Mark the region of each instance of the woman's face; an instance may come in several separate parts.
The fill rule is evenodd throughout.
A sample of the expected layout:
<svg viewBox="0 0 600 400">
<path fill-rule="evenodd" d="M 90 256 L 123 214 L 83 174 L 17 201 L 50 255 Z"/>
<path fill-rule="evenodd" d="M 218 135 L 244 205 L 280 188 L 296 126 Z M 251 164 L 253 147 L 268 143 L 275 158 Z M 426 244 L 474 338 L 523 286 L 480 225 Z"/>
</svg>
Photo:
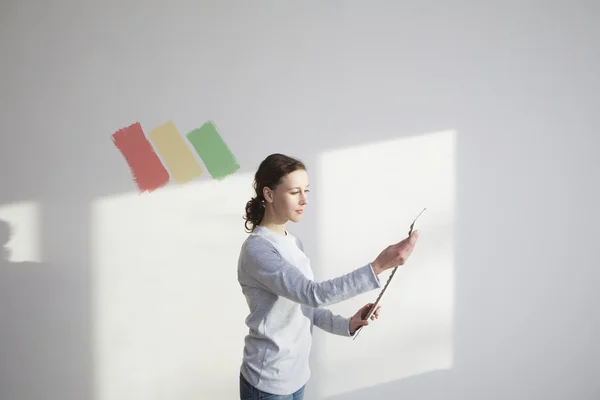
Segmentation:
<svg viewBox="0 0 600 400">
<path fill-rule="evenodd" d="M 305 170 L 296 170 L 283 177 L 281 182 L 275 191 L 265 190 L 265 198 L 267 202 L 271 204 L 273 210 L 278 220 L 284 222 L 289 221 L 297 222 L 301 220 L 304 210 L 308 202 L 307 197 L 309 190 L 308 177 Z"/>
</svg>

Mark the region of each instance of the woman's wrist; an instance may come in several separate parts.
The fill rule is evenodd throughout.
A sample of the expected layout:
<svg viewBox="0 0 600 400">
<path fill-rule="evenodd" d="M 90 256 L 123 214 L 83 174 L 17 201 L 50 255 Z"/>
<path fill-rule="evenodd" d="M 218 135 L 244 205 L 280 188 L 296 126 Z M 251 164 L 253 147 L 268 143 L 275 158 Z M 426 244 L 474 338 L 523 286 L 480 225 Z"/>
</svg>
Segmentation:
<svg viewBox="0 0 600 400">
<path fill-rule="evenodd" d="M 373 261 L 372 263 L 371 261 L 371 266 L 375 275 L 378 275 L 382 273 L 383 272 L 383 268 L 376 262 L 378 261 Z"/>
<path fill-rule="evenodd" d="M 353 326 L 353 317 L 349 318 L 349 322 L 348 331 L 350 335 L 352 337 L 357 329 L 357 328 Z"/>
</svg>

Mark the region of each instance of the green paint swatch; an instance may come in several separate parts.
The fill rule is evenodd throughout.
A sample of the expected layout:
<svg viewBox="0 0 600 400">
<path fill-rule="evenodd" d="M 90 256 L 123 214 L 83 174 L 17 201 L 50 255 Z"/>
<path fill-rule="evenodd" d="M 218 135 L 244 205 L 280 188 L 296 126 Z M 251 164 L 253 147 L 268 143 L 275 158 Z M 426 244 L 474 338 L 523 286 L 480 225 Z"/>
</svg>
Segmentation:
<svg viewBox="0 0 600 400">
<path fill-rule="evenodd" d="M 237 171 L 240 167 L 235 157 L 223 140 L 212 122 L 207 122 L 199 128 L 192 131 L 187 134 L 188 139 L 204 163 L 207 169 L 214 179 L 221 179 Z"/>
</svg>

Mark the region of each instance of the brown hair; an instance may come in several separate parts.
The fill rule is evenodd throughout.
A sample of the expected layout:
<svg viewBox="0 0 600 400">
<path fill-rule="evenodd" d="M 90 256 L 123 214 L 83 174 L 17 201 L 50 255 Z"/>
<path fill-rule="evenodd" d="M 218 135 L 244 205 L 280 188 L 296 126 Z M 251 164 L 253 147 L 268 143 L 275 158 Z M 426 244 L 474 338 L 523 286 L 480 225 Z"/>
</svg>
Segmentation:
<svg viewBox="0 0 600 400">
<path fill-rule="evenodd" d="M 302 161 L 279 153 L 275 153 L 270 155 L 263 160 L 255 174 L 254 183 L 255 196 L 246 203 L 244 219 L 246 220 L 245 227 L 248 233 L 254 231 L 255 227 L 259 225 L 264 217 L 265 211 L 265 201 L 263 193 L 264 187 L 268 187 L 273 191 L 281 183 L 281 179 L 288 174 L 297 170 L 307 170 Z"/>
</svg>

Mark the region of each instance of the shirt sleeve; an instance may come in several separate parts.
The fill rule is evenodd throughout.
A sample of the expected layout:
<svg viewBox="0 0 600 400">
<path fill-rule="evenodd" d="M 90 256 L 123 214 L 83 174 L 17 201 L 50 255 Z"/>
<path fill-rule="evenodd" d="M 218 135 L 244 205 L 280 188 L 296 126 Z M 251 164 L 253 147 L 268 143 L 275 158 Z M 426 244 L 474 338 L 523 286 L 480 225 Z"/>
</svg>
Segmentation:
<svg viewBox="0 0 600 400">
<path fill-rule="evenodd" d="M 350 319 L 339 315 L 334 314 L 331 310 L 324 308 L 317 308 L 313 310 L 313 324 L 326 332 L 342 336 L 350 337 L 349 327 Z"/>
<path fill-rule="evenodd" d="M 258 236 L 244 243 L 245 248 L 241 268 L 245 275 L 251 278 L 258 286 L 275 294 L 286 298 L 295 302 L 317 308 L 337 303 L 377 288 L 381 287 L 380 281 L 374 272 L 370 263 L 341 276 L 329 280 L 318 282 L 308 279 L 298 268 L 286 261 L 269 241 Z"/>
</svg>

